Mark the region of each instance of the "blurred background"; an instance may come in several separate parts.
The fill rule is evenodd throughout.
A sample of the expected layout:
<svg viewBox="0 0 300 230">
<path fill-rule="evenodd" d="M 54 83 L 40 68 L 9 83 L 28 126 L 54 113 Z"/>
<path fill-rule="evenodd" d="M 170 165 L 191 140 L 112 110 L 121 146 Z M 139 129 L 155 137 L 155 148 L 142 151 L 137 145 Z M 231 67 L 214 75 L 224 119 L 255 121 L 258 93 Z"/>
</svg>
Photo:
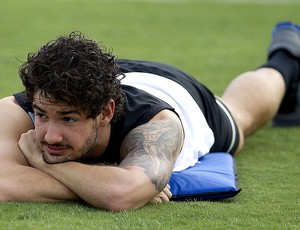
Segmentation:
<svg viewBox="0 0 300 230">
<path fill-rule="evenodd" d="M 241 72 L 255 68 L 264 62 L 272 28 L 276 22 L 283 20 L 291 20 L 300 23 L 299 8 L 300 0 L 239 0 L 215 0 L 210 1 L 194 0 L 93 0 L 12 0 L 0 2 L 0 96 L 10 95 L 16 91 L 23 90 L 18 78 L 18 68 L 30 52 L 34 52 L 44 44 L 60 35 L 66 35 L 73 31 L 81 31 L 89 38 L 102 42 L 120 58 L 141 59 L 160 61 L 175 65 L 194 75 L 201 81 L 208 85 L 216 94 L 220 94 L 231 79 Z"/>
</svg>

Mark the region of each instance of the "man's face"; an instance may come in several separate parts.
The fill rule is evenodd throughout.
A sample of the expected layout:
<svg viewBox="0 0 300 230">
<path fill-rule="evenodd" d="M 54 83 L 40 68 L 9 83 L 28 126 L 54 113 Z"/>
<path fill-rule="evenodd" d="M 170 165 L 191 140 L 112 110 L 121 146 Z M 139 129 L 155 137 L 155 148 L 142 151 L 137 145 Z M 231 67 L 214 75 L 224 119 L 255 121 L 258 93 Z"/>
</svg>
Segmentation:
<svg viewBox="0 0 300 230">
<path fill-rule="evenodd" d="M 54 103 L 42 97 L 37 93 L 34 98 L 33 107 L 35 115 L 35 128 L 38 140 L 39 140 L 44 161 L 48 163 L 59 163 L 69 161 L 74 161 L 78 160 L 89 153 L 97 145 L 97 141 L 99 125 L 97 119 L 88 119 L 84 114 L 74 107 L 63 104 Z"/>
</svg>

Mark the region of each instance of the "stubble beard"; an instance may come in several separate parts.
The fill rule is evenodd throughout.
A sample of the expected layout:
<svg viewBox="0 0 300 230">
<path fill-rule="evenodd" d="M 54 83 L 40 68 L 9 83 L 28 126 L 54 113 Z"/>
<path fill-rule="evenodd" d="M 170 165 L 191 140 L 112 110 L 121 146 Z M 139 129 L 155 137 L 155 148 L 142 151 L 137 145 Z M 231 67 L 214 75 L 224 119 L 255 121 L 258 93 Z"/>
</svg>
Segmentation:
<svg viewBox="0 0 300 230">
<path fill-rule="evenodd" d="M 89 136 L 84 143 L 77 151 L 73 152 L 74 153 L 70 155 L 60 156 L 53 156 L 48 153 L 42 148 L 41 153 L 42 153 L 42 157 L 45 162 L 49 164 L 55 164 L 67 162 L 72 161 L 78 161 L 82 158 L 87 156 L 92 148 L 94 147 L 97 141 L 98 135 L 98 131 L 99 127 L 96 121 L 94 122 L 91 132 Z M 72 146 L 68 145 L 69 150 L 74 150 Z M 41 146 L 46 147 L 44 146 L 48 143 L 41 143 Z M 63 143 L 62 146 L 66 146 Z"/>
</svg>

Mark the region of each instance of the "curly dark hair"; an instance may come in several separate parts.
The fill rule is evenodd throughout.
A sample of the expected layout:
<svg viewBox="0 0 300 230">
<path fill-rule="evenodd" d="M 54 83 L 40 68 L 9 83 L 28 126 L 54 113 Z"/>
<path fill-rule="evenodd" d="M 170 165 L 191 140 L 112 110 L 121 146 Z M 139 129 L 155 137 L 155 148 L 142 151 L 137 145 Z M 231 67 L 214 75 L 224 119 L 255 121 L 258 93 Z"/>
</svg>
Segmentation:
<svg viewBox="0 0 300 230">
<path fill-rule="evenodd" d="M 114 119 L 122 113 L 124 98 L 120 85 L 120 81 L 119 76 L 124 76 L 116 63 L 114 55 L 103 46 L 94 41 L 86 39 L 81 32 L 73 32 L 68 36 L 63 36 L 42 46 L 38 52 L 28 54 L 27 61 L 20 66 L 19 70 L 19 74 L 25 89 L 25 94 L 29 101 L 33 101 L 34 94 L 39 90 L 42 96 L 54 102 L 58 102 L 73 106 L 77 108 L 89 118 L 94 118 L 101 113 L 102 110 L 109 100 L 113 99 L 115 102 L 115 112 Z"/>
</svg>

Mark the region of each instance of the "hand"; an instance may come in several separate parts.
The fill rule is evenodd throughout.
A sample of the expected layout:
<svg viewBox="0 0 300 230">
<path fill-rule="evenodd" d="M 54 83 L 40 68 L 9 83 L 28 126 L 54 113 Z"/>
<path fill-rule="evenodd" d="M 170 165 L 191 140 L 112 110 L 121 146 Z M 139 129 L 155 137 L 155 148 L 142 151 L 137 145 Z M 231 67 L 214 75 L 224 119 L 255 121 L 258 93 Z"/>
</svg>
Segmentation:
<svg viewBox="0 0 300 230">
<path fill-rule="evenodd" d="M 152 203 L 158 203 L 167 202 L 171 199 L 172 195 L 171 190 L 170 192 L 170 187 L 167 183 L 167 186 L 157 195 L 149 202 Z"/>
<path fill-rule="evenodd" d="M 39 142 L 37 139 L 36 135 L 35 130 L 30 130 L 26 133 L 23 133 L 20 138 L 18 143 L 19 147 L 27 160 L 30 166 L 34 167 L 35 168 L 41 168 L 43 164 L 46 164 L 43 159 L 39 144 Z"/>
</svg>

